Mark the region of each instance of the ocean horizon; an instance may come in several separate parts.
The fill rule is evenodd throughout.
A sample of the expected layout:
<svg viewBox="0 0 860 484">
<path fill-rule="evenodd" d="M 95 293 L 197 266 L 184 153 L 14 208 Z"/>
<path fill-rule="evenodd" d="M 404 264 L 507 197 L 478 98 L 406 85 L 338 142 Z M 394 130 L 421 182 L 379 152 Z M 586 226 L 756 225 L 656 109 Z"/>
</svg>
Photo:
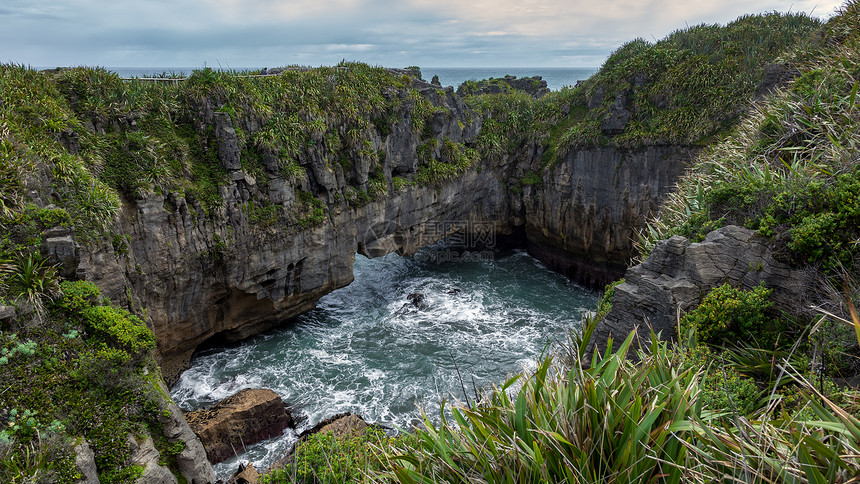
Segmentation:
<svg viewBox="0 0 860 484">
<path fill-rule="evenodd" d="M 541 76 L 547 83 L 548 88 L 552 90 L 558 90 L 566 86 L 575 86 L 578 81 L 587 79 L 599 69 L 598 67 L 421 67 L 422 77 L 429 82 L 434 75 L 438 75 L 441 85 L 456 87 L 468 80 L 478 80 L 503 77 L 507 75 L 512 75 L 519 78 L 524 77 Z M 127 67 L 107 66 L 106 69 L 115 72 L 121 77 L 127 78 L 134 77 L 145 77 L 165 74 L 188 75 L 194 70 L 203 67 L 164 67 L 160 66 L 140 67 Z M 232 70 L 239 71 L 260 69 L 264 66 L 240 67 L 222 67 L 212 69 Z M 35 66 L 36 69 L 53 68 L 48 66 Z"/>
</svg>

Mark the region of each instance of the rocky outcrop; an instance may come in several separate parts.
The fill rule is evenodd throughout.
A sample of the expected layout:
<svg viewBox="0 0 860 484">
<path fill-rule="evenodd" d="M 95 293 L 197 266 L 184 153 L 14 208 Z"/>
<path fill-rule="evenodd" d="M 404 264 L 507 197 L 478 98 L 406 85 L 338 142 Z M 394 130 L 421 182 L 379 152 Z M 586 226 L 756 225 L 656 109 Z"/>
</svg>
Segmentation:
<svg viewBox="0 0 860 484">
<path fill-rule="evenodd" d="M 501 78 L 494 78 L 478 81 L 473 83 L 467 82 L 459 86 L 457 90 L 457 95 L 472 95 L 495 94 L 505 93 L 513 90 L 522 91 L 536 98 L 539 98 L 551 92 L 548 88 L 547 83 L 541 76 L 537 76 L 518 78 L 515 76 L 507 75 Z"/>
<path fill-rule="evenodd" d="M 629 269 L 625 274 L 625 282 L 616 287 L 610 312 L 596 327 L 591 340 L 591 347 L 603 352 L 608 338 L 623 339 L 637 327 L 640 341 L 649 341 L 651 328 L 665 340 L 676 338 L 677 315 L 693 309 L 700 304 L 703 298 L 711 289 L 726 283 L 749 290 L 761 283 L 773 290 L 771 298 L 776 307 L 791 314 L 804 314 L 815 295 L 808 292 L 808 287 L 813 287 L 814 275 L 805 270 L 794 268 L 774 258 L 769 240 L 748 229 L 736 226 L 728 226 L 712 232 L 701 243 L 692 243 L 684 237 L 676 236 L 658 243 L 646 261 Z"/>
<path fill-rule="evenodd" d="M 82 477 L 74 484 L 100 484 L 98 476 L 97 466 L 95 460 L 95 456 L 86 439 L 74 446 L 75 458 L 75 464 Z"/>
<path fill-rule="evenodd" d="M 609 112 L 605 118 L 601 120 L 600 126 L 603 134 L 609 136 L 619 135 L 623 132 L 632 116 L 631 112 L 628 108 L 628 91 L 622 91 L 617 94 L 614 102 L 610 107 Z"/>
<path fill-rule="evenodd" d="M 368 425 L 361 416 L 349 414 L 344 416 L 330 420 L 319 428 L 318 432 L 323 433 L 330 432 L 337 437 L 342 438 L 357 437 L 363 435 Z"/>
<path fill-rule="evenodd" d="M 159 421 L 162 425 L 163 436 L 171 443 L 180 441 L 184 442 L 183 450 L 175 456 L 175 461 L 179 471 L 188 484 L 209 484 L 215 482 L 215 474 L 213 469 L 206 457 L 206 451 L 200 440 L 188 424 L 182 411 L 173 401 L 167 399 L 167 412 L 159 415 Z M 168 395 L 168 390 L 159 380 L 159 386 L 164 396 Z"/>
<path fill-rule="evenodd" d="M 196 410 L 185 415 L 190 426 L 202 441 L 210 462 L 217 463 L 232 457 L 246 446 L 270 438 L 281 435 L 284 429 L 292 426 L 292 417 L 286 412 L 284 403 L 276 393 L 267 389 L 245 389 L 221 401 L 209 409 Z"/>
<path fill-rule="evenodd" d="M 149 435 L 141 440 L 139 440 L 130 434 L 127 439 L 127 444 L 131 452 L 130 461 L 132 465 L 137 465 L 143 468 L 142 474 L 135 482 L 135 484 L 177 484 L 177 480 L 170 470 L 160 465 L 159 464 L 159 452 L 155 447 L 152 439 Z"/>
<path fill-rule="evenodd" d="M 227 484 L 257 484 L 260 479 L 260 475 L 251 462 L 246 465 L 240 464 L 239 468 L 231 477 L 227 482 Z"/>
<path fill-rule="evenodd" d="M 11 320 L 15 319 L 17 315 L 17 311 L 14 306 L 10 306 L 0 305 L 0 321 L 4 321 Z"/>
</svg>

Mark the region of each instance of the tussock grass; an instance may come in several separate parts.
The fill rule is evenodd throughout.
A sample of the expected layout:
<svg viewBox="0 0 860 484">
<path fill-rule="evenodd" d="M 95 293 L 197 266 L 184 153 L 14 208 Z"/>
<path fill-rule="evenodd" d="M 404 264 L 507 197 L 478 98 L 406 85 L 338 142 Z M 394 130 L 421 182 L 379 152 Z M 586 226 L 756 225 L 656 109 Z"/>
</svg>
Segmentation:
<svg viewBox="0 0 860 484">
<path fill-rule="evenodd" d="M 845 482 L 860 471 L 857 450 L 860 443 L 859 420 L 822 395 L 784 360 L 777 360 L 773 369 L 794 379 L 808 398 L 812 418 L 801 419 L 777 412 L 781 395 L 774 391 L 765 404 L 748 416 L 730 408 L 710 409 L 703 404 L 706 390 L 700 383 L 711 368 L 688 357 L 689 348 L 668 346 L 653 335 L 647 353 L 640 353 L 638 364 L 627 358 L 635 331 L 615 351 L 596 356 L 587 369 L 577 362 L 585 345 L 581 335 L 574 335 L 555 360 L 547 355 L 532 373 L 518 375 L 491 391 L 473 408 L 451 403 L 436 417 L 424 416 L 424 426 L 394 452 L 386 447 L 389 469 L 375 480 L 409 483 L 452 482 L 611 482 Z M 563 361 L 574 361 L 572 368 Z"/>
<path fill-rule="evenodd" d="M 858 3 L 853 1 L 845 4 L 841 14 L 822 28 L 815 43 L 796 53 L 794 61 L 802 74 L 786 89 L 772 94 L 762 101 L 727 139 L 710 148 L 697 161 L 662 208 L 659 216 L 650 222 L 640 241 L 641 253 L 644 258 L 657 241 L 679 233 L 697 240 L 712 229 L 728 223 L 743 225 L 779 239 L 790 259 L 798 263 L 811 262 L 823 265 L 826 271 L 836 271 L 840 265 L 853 266 L 853 243 L 858 239 L 856 184 L 860 162 L 860 61 Z"/>
</svg>

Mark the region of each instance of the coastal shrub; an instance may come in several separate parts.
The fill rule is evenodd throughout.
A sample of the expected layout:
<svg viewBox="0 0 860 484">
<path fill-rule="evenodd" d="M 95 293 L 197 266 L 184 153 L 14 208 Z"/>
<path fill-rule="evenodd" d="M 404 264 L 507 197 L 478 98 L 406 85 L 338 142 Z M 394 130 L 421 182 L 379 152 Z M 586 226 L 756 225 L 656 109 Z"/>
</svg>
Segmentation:
<svg viewBox="0 0 860 484">
<path fill-rule="evenodd" d="M 760 400 L 759 396 L 760 390 L 753 379 L 741 375 L 731 367 L 727 367 L 708 371 L 703 381 L 701 402 L 704 408 L 716 411 L 725 411 L 740 415 L 748 415 L 760 408 Z"/>
<path fill-rule="evenodd" d="M 703 408 L 728 415 L 750 415 L 761 407 L 760 389 L 754 378 L 740 373 L 735 365 L 725 362 L 724 351 L 716 355 L 708 345 L 691 345 L 680 348 L 684 353 L 683 366 L 701 372 L 701 394 L 700 399 Z"/>
<path fill-rule="evenodd" d="M 382 429 L 369 427 L 361 436 L 337 437 L 331 432 L 320 432 L 312 434 L 304 441 L 299 443 L 289 461 L 284 467 L 273 470 L 262 477 L 262 482 L 272 484 L 299 482 L 329 484 L 352 482 L 368 482 L 367 477 L 382 470 L 379 452 L 394 445 L 406 437 L 388 437 Z"/>
<path fill-rule="evenodd" d="M 423 162 L 419 167 L 413 182 L 419 185 L 431 185 L 454 178 L 476 164 L 480 159 L 479 151 L 466 146 L 462 143 L 454 142 L 445 137 L 440 148 L 441 158 L 437 160 L 432 155 L 432 148 L 428 148 L 426 154 L 427 158 L 422 158 Z M 430 140 L 435 146 L 436 140 Z"/>
<path fill-rule="evenodd" d="M 33 312 L 40 323 L 44 316 L 45 305 L 59 295 L 59 289 L 56 268 L 48 263 L 38 252 L 18 253 L 6 263 L 0 263 L 0 285 L 4 290 L 6 297 L 26 305 L 26 309 Z"/>
<path fill-rule="evenodd" d="M 313 195 L 311 192 L 299 191 L 298 198 L 301 203 L 301 207 L 297 221 L 298 226 L 302 229 L 307 229 L 322 224 L 326 219 L 326 207 L 324 203 Z"/>
<path fill-rule="evenodd" d="M 57 306 L 67 311 L 74 312 L 80 312 L 87 308 L 100 304 L 101 300 L 101 296 L 100 291 L 96 285 L 89 281 L 63 281 L 60 285 L 63 295 L 63 297 L 57 302 Z"/>
<path fill-rule="evenodd" d="M 847 2 L 841 14 L 828 21 L 807 44 L 786 55 L 787 61 L 801 74 L 785 89 L 773 92 L 762 100 L 754 111 L 749 113 L 734 133 L 699 157 L 674 193 L 669 195 L 657 218 L 651 220 L 640 242 L 644 258 L 657 241 L 678 234 L 699 234 L 707 232 L 718 218 L 724 224 L 743 225 L 773 239 L 776 255 L 789 263 L 818 266 L 830 277 L 839 279 L 840 266 L 852 270 L 854 241 L 860 237 L 859 179 L 860 113 L 860 49 L 857 41 L 860 28 L 856 2 Z"/>
<path fill-rule="evenodd" d="M 699 306 L 681 317 L 681 332 L 694 331 L 698 341 L 711 344 L 719 344 L 725 340 L 736 341 L 756 341 L 764 347 L 772 346 L 775 341 L 778 331 L 767 312 L 774 304 L 768 299 L 772 291 L 762 284 L 748 291 L 734 287 L 727 283 L 709 291 Z"/>
<path fill-rule="evenodd" d="M 673 353 L 662 343 L 653 340 L 650 353 L 638 365 L 625 358 L 635 336 L 632 332 L 615 353 L 608 352 L 602 360 L 596 359 L 587 370 L 579 365 L 559 373 L 550 358 L 542 359 L 533 373 L 513 377 L 487 395 L 485 400 L 471 408 L 444 405 L 437 424 L 425 414 L 423 427 L 416 432 L 416 438 L 389 458 L 387 477 L 402 483 L 463 482 L 641 482 L 657 481 L 676 482 L 688 473 L 688 447 L 691 427 L 689 419 L 698 415 L 698 386 L 694 372 L 680 369 Z"/>
<path fill-rule="evenodd" d="M 100 291 L 93 283 L 85 281 L 66 282 L 62 283 L 63 297 L 56 305 L 78 318 L 92 339 L 108 346 L 99 346 L 97 359 L 101 358 L 118 363 L 127 363 L 130 354 L 138 357 L 155 348 L 155 336 L 140 318 L 123 309 L 108 305 L 100 305 Z M 121 352 L 128 352 L 125 357 L 118 354 Z"/>
</svg>

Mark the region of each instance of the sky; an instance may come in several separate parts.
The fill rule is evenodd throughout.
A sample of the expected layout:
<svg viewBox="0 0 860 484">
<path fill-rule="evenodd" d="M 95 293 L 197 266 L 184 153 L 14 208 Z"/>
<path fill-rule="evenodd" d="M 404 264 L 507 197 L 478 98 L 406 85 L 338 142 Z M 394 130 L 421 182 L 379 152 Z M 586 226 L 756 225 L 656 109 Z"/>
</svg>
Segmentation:
<svg viewBox="0 0 860 484">
<path fill-rule="evenodd" d="M 826 20 L 843 0 L 799 0 L 792 2 L 761 0 L 271 0 L 0 0 L 0 61 L 44 67 L 89 65 L 111 67 L 242 67 L 295 65 L 333 65 L 345 59 L 390 67 L 420 66 L 449 67 L 598 67 L 620 44 L 638 37 L 655 41 L 677 29 L 704 23 L 727 23 L 744 14 L 778 11 L 806 12 Z"/>
</svg>

